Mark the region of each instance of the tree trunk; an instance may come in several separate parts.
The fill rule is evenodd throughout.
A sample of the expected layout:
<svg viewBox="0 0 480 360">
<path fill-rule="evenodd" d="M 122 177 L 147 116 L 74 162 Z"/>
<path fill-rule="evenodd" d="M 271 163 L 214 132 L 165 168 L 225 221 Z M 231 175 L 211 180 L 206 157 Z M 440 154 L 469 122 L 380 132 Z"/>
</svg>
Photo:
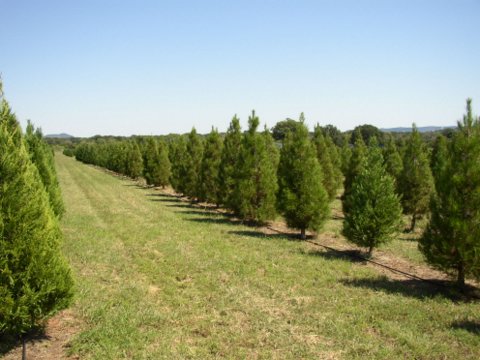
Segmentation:
<svg viewBox="0 0 480 360">
<path fill-rule="evenodd" d="M 465 285 L 465 271 L 463 263 L 460 263 L 457 268 L 458 272 L 457 279 L 457 285 L 459 288 L 463 288 Z"/>
<path fill-rule="evenodd" d="M 374 247 L 372 246 L 370 246 L 368 250 L 367 257 L 370 258 L 372 257 Z"/>
<path fill-rule="evenodd" d="M 305 240 L 306 239 L 306 235 L 305 228 L 302 228 L 301 231 L 301 236 L 300 236 L 302 240 Z"/>
<path fill-rule="evenodd" d="M 412 216 L 410 231 L 410 232 L 414 232 L 416 224 L 416 221 L 417 217 L 415 212 Z"/>
<path fill-rule="evenodd" d="M 22 360 L 27 360 L 26 351 L 26 346 L 25 337 L 26 336 L 22 335 Z"/>
</svg>

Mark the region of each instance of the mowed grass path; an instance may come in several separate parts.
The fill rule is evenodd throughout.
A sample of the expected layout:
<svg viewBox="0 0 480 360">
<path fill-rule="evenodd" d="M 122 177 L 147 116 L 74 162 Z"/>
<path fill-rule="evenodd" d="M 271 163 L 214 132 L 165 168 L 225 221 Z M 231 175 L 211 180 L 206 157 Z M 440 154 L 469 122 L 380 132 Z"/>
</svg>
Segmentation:
<svg viewBox="0 0 480 360">
<path fill-rule="evenodd" d="M 197 359 L 220 358 L 242 359 L 403 358 L 480 358 L 480 304 L 473 302 L 455 302 L 418 284 L 389 281 L 370 268 L 313 248 L 310 244 L 278 236 L 266 237 L 257 234 L 253 228 L 231 223 L 223 216 L 196 208 L 153 190 L 137 188 L 131 181 L 121 179 L 58 154 L 56 160 L 67 211 L 62 223 L 65 236 L 65 252 L 71 264 L 76 281 L 77 293 L 72 309 L 82 324 L 82 330 L 72 341 L 71 352 L 83 359 Z"/>
</svg>

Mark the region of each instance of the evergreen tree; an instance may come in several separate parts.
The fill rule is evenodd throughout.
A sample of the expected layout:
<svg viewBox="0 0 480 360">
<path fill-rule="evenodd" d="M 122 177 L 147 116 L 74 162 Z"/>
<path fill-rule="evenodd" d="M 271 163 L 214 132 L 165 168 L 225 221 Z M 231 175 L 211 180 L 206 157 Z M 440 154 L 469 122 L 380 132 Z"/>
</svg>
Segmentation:
<svg viewBox="0 0 480 360">
<path fill-rule="evenodd" d="M 441 134 L 436 138 L 433 150 L 430 164 L 431 166 L 432 173 L 437 191 L 439 191 L 440 183 L 442 175 L 444 174 L 448 159 L 448 153 L 447 138 Z"/>
<path fill-rule="evenodd" d="M 412 215 L 410 231 L 414 231 L 418 217 L 428 212 L 429 208 L 429 203 L 432 191 L 434 185 L 428 157 L 423 143 L 414 123 L 412 131 L 407 143 L 403 160 L 403 169 L 400 178 L 400 188 L 402 196 L 402 202 L 404 213 Z"/>
<path fill-rule="evenodd" d="M 162 186 L 163 188 L 168 185 L 171 172 L 171 165 L 168 156 L 168 150 L 166 145 L 162 142 L 157 143 L 154 138 L 150 137 L 147 140 L 144 157 L 144 176 L 148 185 L 158 186 Z"/>
<path fill-rule="evenodd" d="M 201 200 L 211 203 L 219 204 L 219 190 L 218 174 L 221 160 L 223 143 L 221 137 L 216 129 L 212 128 L 212 130 L 206 139 L 201 168 L 200 180 L 201 192 Z"/>
<path fill-rule="evenodd" d="M 239 174 L 238 192 L 235 198 L 239 200 L 238 209 L 239 216 L 244 219 L 262 222 L 273 219 L 275 215 L 276 192 L 278 188 L 276 173 L 275 160 L 271 158 L 271 154 L 267 147 L 265 135 L 259 134 L 257 130 L 260 121 L 253 110 L 252 114 L 249 118 L 249 129 L 243 138 L 242 153 Z"/>
<path fill-rule="evenodd" d="M 142 154 L 138 145 L 136 141 L 131 141 L 127 143 L 127 162 L 126 167 L 127 175 L 132 178 L 135 179 L 141 176 L 143 172 L 143 161 Z"/>
<path fill-rule="evenodd" d="M 200 177 L 203 154 L 203 142 L 201 137 L 196 132 L 195 128 L 192 129 L 188 136 L 187 143 L 187 148 L 184 186 L 185 190 L 185 194 L 193 200 L 201 198 L 201 181 Z"/>
<path fill-rule="evenodd" d="M 182 135 L 177 140 L 170 143 L 169 152 L 169 157 L 171 164 L 171 175 L 170 179 L 172 186 L 177 193 L 185 194 L 185 181 L 186 177 L 185 175 L 186 171 L 187 147 L 185 139 Z"/>
<path fill-rule="evenodd" d="M 362 136 L 358 129 L 357 131 L 360 133 L 356 135 L 356 141 L 350 158 L 349 165 L 345 174 L 344 187 L 344 193 L 342 197 L 343 200 L 349 195 L 353 181 L 363 169 L 364 163 L 364 159 L 366 155 L 367 149 Z M 348 203 L 344 201 L 342 203 L 344 213 L 348 209 Z"/>
<path fill-rule="evenodd" d="M 431 216 L 430 221 L 422 237 L 419 241 L 419 248 L 429 263 L 445 272 L 455 274 L 457 278 L 457 284 L 463 287 L 466 276 L 474 276 L 480 278 L 480 218 L 480 120 L 473 117 L 470 98 L 467 102 L 467 114 L 463 117 L 463 122 L 458 124 L 459 131 L 454 135 L 452 140 L 448 147 L 449 156 L 443 157 L 441 161 L 444 165 L 438 166 L 436 173 L 437 193 L 431 203 Z M 435 160 L 439 161 L 439 155 Z"/>
<path fill-rule="evenodd" d="M 345 139 L 343 143 L 341 150 L 340 148 L 341 168 L 341 172 L 345 177 L 348 172 L 351 158 L 352 154 L 352 149 L 351 151 L 349 140 Z"/>
<path fill-rule="evenodd" d="M 169 184 L 169 180 L 171 176 L 171 164 L 169 159 L 168 148 L 167 144 L 163 141 L 159 141 L 158 146 L 157 171 L 157 172 L 155 177 L 156 181 L 155 185 L 164 188 Z"/>
<path fill-rule="evenodd" d="M 31 161 L 25 146 L 19 125 L 5 100 L 0 96 L 0 300 L 0 334 L 23 335 L 55 312 L 67 306 L 72 296 L 72 279 L 66 262 L 62 256 L 60 248 L 61 234 L 58 222 L 49 203 L 49 198 L 36 167 Z"/>
<path fill-rule="evenodd" d="M 345 198 L 346 209 L 343 227 L 343 233 L 348 240 L 360 246 L 368 248 L 368 255 L 371 256 L 373 249 L 378 246 L 391 240 L 399 227 L 402 211 L 399 198 L 395 191 L 395 185 L 393 177 L 387 173 L 381 151 L 377 144 L 376 138 L 372 137 L 370 142 L 366 157 L 361 158 L 362 166 L 359 167 L 360 171 L 353 180 L 350 191 Z"/>
<path fill-rule="evenodd" d="M 238 213 L 238 205 L 241 201 L 235 199 L 235 194 L 239 194 L 236 190 L 239 179 L 239 173 L 240 157 L 242 153 L 242 135 L 239 120 L 235 114 L 232 120 L 225 136 L 218 176 L 219 186 L 219 195 L 220 201 L 226 208 Z"/>
<path fill-rule="evenodd" d="M 331 154 L 327 146 L 321 127 L 317 124 L 314 130 L 313 140 L 316 150 L 316 155 L 321 168 L 323 183 L 324 188 L 327 192 L 330 201 L 334 199 L 336 195 L 338 187 L 337 179 L 330 155 Z"/>
<path fill-rule="evenodd" d="M 397 149 L 396 145 L 392 137 L 389 136 L 383 153 L 384 157 L 385 164 L 387 172 L 394 178 L 397 185 L 403 168 L 403 163 L 402 158 L 399 153 Z"/>
<path fill-rule="evenodd" d="M 35 130 L 33 126 L 29 120 L 27 127 L 25 137 L 25 141 L 31 160 L 37 168 L 43 184 L 49 196 L 50 204 L 56 216 L 61 217 L 65 210 L 61 191 L 56 172 L 54 161 L 54 156 L 51 148 L 43 139 L 43 135 L 39 129 Z"/>
<path fill-rule="evenodd" d="M 278 180 L 279 184 L 278 201 L 278 209 L 284 216 L 289 227 L 295 228 L 301 230 L 301 238 L 305 240 L 305 229 L 311 229 L 317 232 L 321 227 L 329 214 L 328 195 L 323 184 L 323 178 L 322 169 L 318 162 L 314 145 L 310 142 L 308 130 L 304 123 L 300 122 L 297 126 L 296 131 L 287 133 L 280 154 L 280 163 L 278 169 Z"/>
<path fill-rule="evenodd" d="M 337 189 L 341 186 L 343 178 L 342 167 L 342 160 L 337 146 L 334 142 L 330 135 L 324 133 L 324 136 L 328 151 L 329 151 L 330 159 L 333 167 L 335 180 Z"/>
</svg>

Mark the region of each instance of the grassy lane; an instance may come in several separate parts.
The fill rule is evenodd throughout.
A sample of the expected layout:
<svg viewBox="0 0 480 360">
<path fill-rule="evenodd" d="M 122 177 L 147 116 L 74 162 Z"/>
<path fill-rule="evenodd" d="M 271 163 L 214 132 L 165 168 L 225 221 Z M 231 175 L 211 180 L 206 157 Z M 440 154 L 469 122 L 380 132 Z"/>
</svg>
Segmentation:
<svg viewBox="0 0 480 360">
<path fill-rule="evenodd" d="M 66 253 L 72 265 L 77 283 L 77 295 L 73 310 L 83 324 L 83 331 L 74 339 L 71 351 L 86 359 L 256 358 L 260 359 L 339 358 L 480 358 L 480 338 L 479 333 L 480 305 L 476 303 L 455 302 L 441 295 L 433 295 L 423 284 L 389 281 L 370 268 L 312 248 L 307 244 L 280 236 L 262 237 L 254 229 L 232 223 L 220 215 L 196 209 L 152 190 L 138 189 L 132 182 L 119 179 L 58 154 L 57 166 L 68 213 L 63 220 Z"/>
</svg>

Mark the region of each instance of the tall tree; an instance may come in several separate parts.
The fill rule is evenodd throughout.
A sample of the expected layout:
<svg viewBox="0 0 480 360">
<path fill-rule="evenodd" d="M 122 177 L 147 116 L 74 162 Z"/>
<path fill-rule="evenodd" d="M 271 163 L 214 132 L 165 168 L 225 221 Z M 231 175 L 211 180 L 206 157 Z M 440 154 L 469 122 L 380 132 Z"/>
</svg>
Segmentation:
<svg viewBox="0 0 480 360">
<path fill-rule="evenodd" d="M 342 198 L 343 200 L 349 195 L 351 188 L 353 182 L 356 177 L 362 171 L 364 164 L 364 159 L 366 155 L 367 149 L 359 130 L 357 130 L 358 134 L 357 133 L 356 139 L 353 150 L 350 158 L 349 165 L 345 174 L 344 185 L 344 193 Z M 343 201 L 343 210 L 346 211 L 349 204 Z"/>
<path fill-rule="evenodd" d="M 49 203 L 49 198 L 36 167 L 31 161 L 25 146 L 19 125 L 6 100 L 0 95 L 0 272 L 0 334 L 23 335 L 55 312 L 67 306 L 72 296 L 72 280 L 68 266 L 61 253 L 60 245 L 61 234 L 58 222 Z"/>
<path fill-rule="evenodd" d="M 458 125 L 458 129 L 448 147 L 448 155 L 442 159 L 443 165 L 438 167 L 436 173 L 437 193 L 431 203 L 431 216 L 430 221 L 423 235 L 419 241 L 419 248 L 429 263 L 445 272 L 455 274 L 458 286 L 464 286 L 466 276 L 475 276 L 478 280 L 480 276 L 480 230 L 479 226 L 480 220 L 480 118 L 474 118 L 471 106 L 471 99 L 467 99 L 467 113 Z"/>
<path fill-rule="evenodd" d="M 273 219 L 275 215 L 276 194 L 278 187 L 276 173 L 275 159 L 272 159 L 271 154 L 268 150 L 265 136 L 256 132 L 260 121 L 253 110 L 252 114 L 249 118 L 249 129 L 243 138 L 242 152 L 239 175 L 238 192 L 236 199 L 239 199 L 238 210 L 239 216 L 245 219 L 260 222 L 264 222 Z"/>
<path fill-rule="evenodd" d="M 235 189 L 237 188 L 239 177 L 239 173 L 240 157 L 242 153 L 242 134 L 238 117 L 235 115 L 232 120 L 225 136 L 218 176 L 220 190 L 219 195 L 220 201 L 226 208 L 238 213 L 237 205 L 240 201 L 235 201 L 235 194 L 239 193 Z"/>
<path fill-rule="evenodd" d="M 403 160 L 403 169 L 400 178 L 400 188 L 402 196 L 402 202 L 404 213 L 411 214 L 412 218 L 411 222 L 410 231 L 414 231 L 417 219 L 422 215 L 427 213 L 429 209 L 429 203 L 432 192 L 434 186 L 433 179 L 426 150 L 415 124 L 413 124 L 412 132 L 407 143 Z"/>
<path fill-rule="evenodd" d="M 443 135 L 439 134 L 434 143 L 430 165 L 431 165 L 432 173 L 437 191 L 441 191 L 439 190 L 441 180 L 446 168 L 448 159 L 448 153 L 447 138 Z"/>
<path fill-rule="evenodd" d="M 370 257 L 374 248 L 391 240 L 398 230 L 401 219 L 401 207 L 399 198 L 395 191 L 395 185 L 393 177 L 387 173 L 381 151 L 374 136 L 370 142 L 366 157 L 362 157 L 362 165 L 359 172 L 352 182 L 351 189 L 345 199 L 346 209 L 343 229 L 343 233 L 348 240 L 360 246 L 367 247 Z"/>
<path fill-rule="evenodd" d="M 171 164 L 171 175 L 170 179 L 172 186 L 177 193 L 185 194 L 185 180 L 187 152 L 187 148 L 186 141 L 184 136 L 180 136 L 177 140 L 174 141 L 169 144 L 169 157 Z"/>
<path fill-rule="evenodd" d="M 49 145 L 44 142 L 42 133 L 40 129 L 35 130 L 31 122 L 29 121 L 26 129 L 25 140 L 28 152 L 29 152 L 31 160 L 37 168 L 43 184 L 49 196 L 50 204 L 56 216 L 61 217 L 65 210 L 60 187 L 58 180 L 54 163 L 54 159 L 52 150 Z"/>
<path fill-rule="evenodd" d="M 218 174 L 221 160 L 223 143 L 221 137 L 216 129 L 213 128 L 206 139 L 201 167 L 200 182 L 201 190 L 200 194 L 201 196 L 201 200 L 219 205 L 219 195 L 220 189 L 218 179 Z"/>
<path fill-rule="evenodd" d="M 143 161 L 141 152 L 137 142 L 133 141 L 129 141 L 126 145 L 127 156 L 126 157 L 127 164 L 126 165 L 126 175 L 130 176 L 131 178 L 135 179 L 141 176 L 143 172 Z"/>
<path fill-rule="evenodd" d="M 160 186 L 164 187 L 168 185 L 171 172 L 171 165 L 168 156 L 168 149 L 164 141 L 157 143 L 153 137 L 148 137 L 144 157 L 144 176 L 148 185 Z"/>
<path fill-rule="evenodd" d="M 403 168 L 403 162 L 399 152 L 392 136 L 389 136 L 383 151 L 384 159 L 387 172 L 394 178 L 397 185 Z"/>
<path fill-rule="evenodd" d="M 331 153 L 329 149 L 321 128 L 318 124 L 314 129 L 313 141 L 316 151 L 316 155 L 321 168 L 324 189 L 327 191 L 328 197 L 332 201 L 335 197 L 339 186 L 338 181 L 332 161 L 331 157 Z"/>
<path fill-rule="evenodd" d="M 328 196 L 323 184 L 323 178 L 322 169 L 318 162 L 315 148 L 309 139 L 308 129 L 302 121 L 297 126 L 296 131 L 287 133 L 280 154 L 280 163 L 278 169 L 279 192 L 278 193 L 278 209 L 284 216 L 289 227 L 300 229 L 301 233 L 301 238 L 305 240 L 305 233 L 306 229 L 319 230 L 325 221 L 329 213 Z"/>
<path fill-rule="evenodd" d="M 188 136 L 187 143 L 186 165 L 185 170 L 185 194 L 193 200 L 198 200 L 201 196 L 201 179 L 200 177 L 203 154 L 203 142 L 201 137 L 197 133 L 195 128 L 192 129 Z"/>
</svg>

